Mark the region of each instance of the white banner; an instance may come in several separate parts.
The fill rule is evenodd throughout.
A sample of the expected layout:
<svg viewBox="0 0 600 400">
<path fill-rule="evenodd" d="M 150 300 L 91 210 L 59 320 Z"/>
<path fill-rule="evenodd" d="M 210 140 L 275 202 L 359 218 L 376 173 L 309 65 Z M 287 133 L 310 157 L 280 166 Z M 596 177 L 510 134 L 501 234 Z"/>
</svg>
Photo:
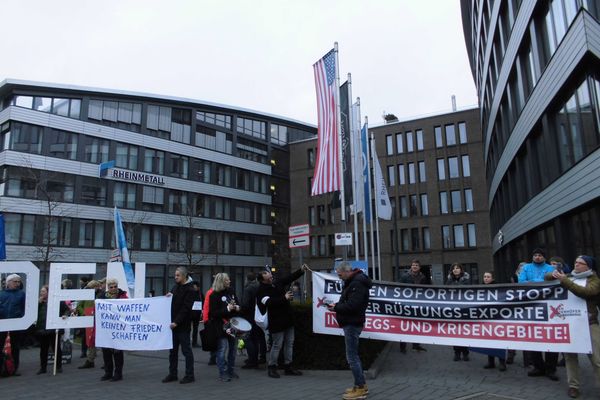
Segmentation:
<svg viewBox="0 0 600 400">
<path fill-rule="evenodd" d="M 382 340 L 444 345 L 507 349 L 580 353 L 591 353 L 591 346 L 586 305 L 585 301 L 569 292 L 555 282 L 521 285 L 426 286 L 422 285 L 408 285 L 378 281 L 373 284 L 362 337 Z M 313 329 L 315 333 L 342 335 L 342 331 L 337 324 L 335 312 L 329 312 L 325 304 L 338 302 L 343 284 L 336 275 L 313 272 Z"/>
<path fill-rule="evenodd" d="M 171 303 L 172 297 L 162 297 L 110 300 L 95 300 L 96 336 L 96 346 L 124 350 L 163 350 L 172 348 L 172 335 L 170 327 L 171 319 Z"/>
</svg>

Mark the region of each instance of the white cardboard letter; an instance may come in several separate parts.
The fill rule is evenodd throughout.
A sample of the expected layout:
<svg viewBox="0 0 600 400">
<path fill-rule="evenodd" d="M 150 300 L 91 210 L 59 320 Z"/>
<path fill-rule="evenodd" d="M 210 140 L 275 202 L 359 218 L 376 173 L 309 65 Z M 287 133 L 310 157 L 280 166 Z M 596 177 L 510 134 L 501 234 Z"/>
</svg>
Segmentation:
<svg viewBox="0 0 600 400">
<path fill-rule="evenodd" d="M 26 275 L 25 300 L 25 312 L 23 317 L 19 318 L 4 319 L 0 320 L 0 332 L 24 330 L 37 321 L 38 307 L 39 269 L 33 263 L 26 261 L 9 261 L 5 262 L 0 262 L 0 273 L 20 273 Z"/>
<path fill-rule="evenodd" d="M 60 302 L 67 300 L 94 300 L 95 296 L 94 289 L 61 289 L 62 276 L 65 274 L 90 274 L 92 275 L 96 273 L 96 263 L 52 263 L 50 269 L 48 307 L 46 325 L 46 329 L 79 328 L 92 327 L 94 323 L 94 316 L 73 316 L 63 319 L 60 315 Z"/>
</svg>

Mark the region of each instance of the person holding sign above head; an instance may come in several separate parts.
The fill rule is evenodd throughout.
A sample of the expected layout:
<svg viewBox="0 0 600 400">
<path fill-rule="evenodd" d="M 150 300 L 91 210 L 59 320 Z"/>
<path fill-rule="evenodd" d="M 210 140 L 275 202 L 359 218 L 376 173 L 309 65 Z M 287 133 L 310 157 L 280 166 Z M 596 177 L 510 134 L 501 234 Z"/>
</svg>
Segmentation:
<svg viewBox="0 0 600 400">
<path fill-rule="evenodd" d="M 195 381 L 194 372 L 194 359 L 190 341 L 191 332 L 192 310 L 193 304 L 196 299 L 197 295 L 193 288 L 192 282 L 185 267 L 177 267 L 175 274 L 175 284 L 171 291 L 167 296 L 172 296 L 171 311 L 171 318 L 172 322 L 170 325 L 172 332 L 173 346 L 169 354 L 169 374 L 161 381 L 164 383 L 172 382 L 178 380 L 178 350 L 180 346 L 185 359 L 185 374 L 184 378 L 180 380 L 180 384 L 187 384 Z"/>
<path fill-rule="evenodd" d="M 581 255 L 575 259 L 574 269 L 571 274 L 567 275 L 558 269 L 553 272 L 546 275 L 546 280 L 558 279 L 562 286 L 577 296 L 586 300 L 590 333 L 592 348 L 592 354 L 588 354 L 596 377 L 597 384 L 600 384 L 600 330 L 598 318 L 598 307 L 600 304 L 600 279 L 596 273 L 596 262 L 594 258 L 586 255 Z M 577 398 L 579 395 L 580 380 L 579 373 L 578 356 L 574 353 L 565 353 L 568 384 L 569 385 L 568 394 L 571 398 Z"/>
<path fill-rule="evenodd" d="M 223 382 L 229 382 L 233 378 L 240 378 L 234 371 L 237 346 L 237 340 L 235 336 L 225 331 L 224 324 L 239 313 L 241 309 L 234 291 L 230 288 L 231 282 L 227 273 L 218 273 L 215 277 L 212 287 L 213 291 L 210 296 L 209 301 L 209 309 L 210 321 L 218 335 L 218 345 L 216 355 L 216 361 L 219 371 L 219 379 Z M 225 360 L 225 355 L 227 351 L 227 360 Z"/>
<path fill-rule="evenodd" d="M 102 348 L 102 351 L 104 363 L 104 374 L 101 378 L 102 382 L 109 380 L 113 382 L 122 380 L 123 376 L 122 373 L 124 362 L 124 355 L 122 350 L 107 348 Z M 104 293 L 100 295 L 99 299 L 128 299 L 127 293 L 119 288 L 117 279 L 109 278 L 106 283 L 107 289 Z"/>
</svg>

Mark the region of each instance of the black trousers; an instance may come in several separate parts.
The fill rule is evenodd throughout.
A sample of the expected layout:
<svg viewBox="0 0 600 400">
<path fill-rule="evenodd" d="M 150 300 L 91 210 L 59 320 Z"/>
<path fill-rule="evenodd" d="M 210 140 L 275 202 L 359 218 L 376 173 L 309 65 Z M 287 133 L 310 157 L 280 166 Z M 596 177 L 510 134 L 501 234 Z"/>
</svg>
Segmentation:
<svg viewBox="0 0 600 400">
<path fill-rule="evenodd" d="M 185 358 L 185 377 L 194 377 L 194 359 L 190 341 L 190 330 L 178 331 L 173 330 L 172 334 L 173 342 L 173 347 L 169 353 L 169 374 L 174 377 L 177 377 L 178 371 L 178 354 L 179 348 L 181 345 L 181 351 Z"/>
<path fill-rule="evenodd" d="M 198 344 L 198 336 L 199 320 L 192 320 L 192 346 L 197 346 Z"/>
<path fill-rule="evenodd" d="M 52 347 L 54 350 L 54 354 L 56 361 L 57 365 L 57 369 L 61 368 L 62 362 L 62 333 L 59 333 L 58 338 L 58 342 L 57 349 L 54 349 L 55 341 L 56 335 L 55 331 L 51 333 L 36 335 L 39 341 L 40 345 L 40 368 L 46 370 L 48 362 L 48 357 L 49 349 Z"/>
<path fill-rule="evenodd" d="M 555 373 L 557 365 L 559 353 L 551 352 L 543 352 L 531 351 L 527 352 L 535 368 L 546 373 Z M 545 359 L 543 358 L 545 354 Z"/>
<path fill-rule="evenodd" d="M 113 376 L 122 377 L 122 373 L 124 362 L 124 355 L 122 350 L 118 350 L 109 348 L 102 348 L 103 358 L 105 366 L 104 369 L 106 376 Z"/>
</svg>

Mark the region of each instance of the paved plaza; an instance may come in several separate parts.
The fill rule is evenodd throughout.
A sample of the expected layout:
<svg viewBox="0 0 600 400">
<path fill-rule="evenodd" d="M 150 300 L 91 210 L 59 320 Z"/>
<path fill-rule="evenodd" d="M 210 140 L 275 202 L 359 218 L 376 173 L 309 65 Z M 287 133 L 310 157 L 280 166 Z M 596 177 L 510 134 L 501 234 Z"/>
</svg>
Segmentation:
<svg viewBox="0 0 600 400">
<path fill-rule="evenodd" d="M 22 350 L 21 376 L 0 379 L 1 399 L 67 399 L 74 396 L 78 399 L 215 399 L 265 400 L 276 399 L 341 399 L 341 392 L 352 383 L 350 371 L 304 371 L 304 376 L 298 377 L 283 376 L 279 379 L 268 378 L 265 370 L 238 370 L 241 379 L 226 383 L 218 382 L 216 366 L 207 366 L 208 354 L 194 348 L 196 383 L 182 385 L 177 382 L 165 384 L 160 381 L 167 373 L 167 352 L 127 352 L 125 356 L 124 380 L 119 382 L 100 382 L 102 357 L 96 359 L 96 368 L 84 370 L 77 369 L 83 360 L 75 357 L 73 363 L 64 366 L 64 372 L 56 376 L 49 374 L 38 376 L 34 374 L 39 369 L 37 348 Z M 567 399 L 566 375 L 565 368 L 558 368 L 559 382 L 553 382 L 546 378 L 528 378 L 522 364 L 522 357 L 520 351 L 514 364 L 509 366 L 506 372 L 484 370 L 482 366 L 486 363 L 486 356 L 472 353 L 470 362 L 452 362 L 453 351 L 450 347 L 426 345 L 428 352 L 418 353 L 409 351 L 405 354 L 400 353 L 398 343 L 390 344 L 385 360 L 379 360 L 380 370 L 377 378 L 367 381 L 370 390 L 369 399 L 497 399 L 525 399 L 529 400 Z M 600 388 L 594 386 L 590 363 L 585 357 L 581 357 L 583 383 L 581 399 L 599 399 Z M 243 365 L 244 356 L 240 356 L 237 361 L 238 365 Z M 79 356 L 79 349 L 75 346 L 74 356 Z M 180 361 L 180 378 L 184 366 Z"/>
</svg>

